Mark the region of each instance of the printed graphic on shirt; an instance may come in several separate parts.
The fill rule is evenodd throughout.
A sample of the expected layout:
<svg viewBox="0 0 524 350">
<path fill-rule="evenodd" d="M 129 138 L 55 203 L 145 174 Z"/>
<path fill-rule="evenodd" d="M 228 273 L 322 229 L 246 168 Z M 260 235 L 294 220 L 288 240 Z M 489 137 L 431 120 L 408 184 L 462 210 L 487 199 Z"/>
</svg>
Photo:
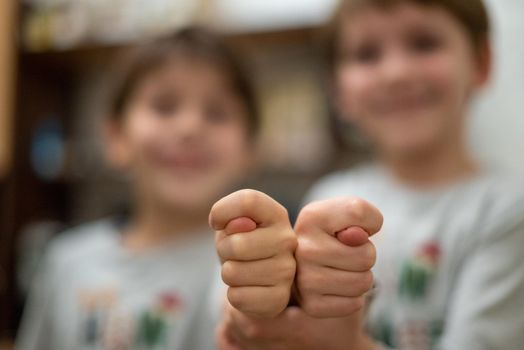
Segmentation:
<svg viewBox="0 0 524 350">
<path fill-rule="evenodd" d="M 182 307 L 182 303 L 179 297 L 174 293 L 166 293 L 161 295 L 160 295 L 152 309 L 144 310 L 139 317 L 136 342 L 141 348 L 150 349 L 165 349 L 168 344 L 168 334 L 175 321 L 177 311 Z"/>
<path fill-rule="evenodd" d="M 116 308 L 112 308 L 108 314 L 108 317 L 106 321 L 106 325 L 104 328 L 102 341 L 104 350 L 123 350 L 130 349 L 133 347 L 136 322 L 129 314 Z"/>
<path fill-rule="evenodd" d="M 79 343 L 88 348 L 96 346 L 103 335 L 101 332 L 105 327 L 105 322 L 108 317 L 108 312 L 112 309 L 116 302 L 117 296 L 115 288 L 107 287 L 109 288 L 101 289 L 94 291 L 81 291 L 79 294 L 79 299 L 81 315 L 80 324 L 80 336 Z"/>
<path fill-rule="evenodd" d="M 398 349 L 407 350 L 430 350 L 435 348 L 437 340 L 439 339 L 442 333 L 442 322 L 433 321 L 409 320 L 399 325 L 395 335 L 396 341 L 395 345 Z"/>
<path fill-rule="evenodd" d="M 374 339 L 388 346 L 392 347 L 395 345 L 393 337 L 394 333 L 392 324 L 389 320 L 381 319 L 375 325 L 370 331 Z"/>
<path fill-rule="evenodd" d="M 435 348 L 443 332 L 443 321 L 411 320 L 406 320 L 399 322 L 394 326 L 390 320 L 382 319 L 375 326 L 372 331 L 373 338 L 385 345 L 400 350 L 430 350 Z"/>
<path fill-rule="evenodd" d="M 414 301 L 424 299 L 428 292 L 432 280 L 437 270 L 441 254 L 440 246 L 438 242 L 432 241 L 421 246 L 416 252 L 414 257 L 405 261 L 402 266 L 399 278 L 398 291 L 400 298 L 409 301 Z"/>
<path fill-rule="evenodd" d="M 159 294 L 150 305 L 136 313 L 136 310 L 126 310 L 119 303 L 118 296 L 115 289 L 108 288 L 91 292 L 83 291 L 79 294 L 79 299 L 82 317 L 80 325 L 80 349 L 96 349 L 119 350 L 138 349 L 159 350 L 168 349 L 170 342 L 170 336 L 176 328 L 176 322 L 183 308 L 183 303 L 178 293 L 172 291 Z"/>
<path fill-rule="evenodd" d="M 386 291 L 395 299 L 395 307 L 382 316 L 374 325 L 372 335 L 379 341 L 390 347 L 403 350 L 429 350 L 434 349 L 443 329 L 443 321 L 435 320 L 429 309 L 427 313 L 419 309 L 425 307 L 419 302 L 427 299 L 431 290 L 433 281 L 438 270 L 442 252 L 438 241 L 429 241 L 419 246 L 411 257 L 402 262 L 398 277 L 397 290 Z"/>
</svg>

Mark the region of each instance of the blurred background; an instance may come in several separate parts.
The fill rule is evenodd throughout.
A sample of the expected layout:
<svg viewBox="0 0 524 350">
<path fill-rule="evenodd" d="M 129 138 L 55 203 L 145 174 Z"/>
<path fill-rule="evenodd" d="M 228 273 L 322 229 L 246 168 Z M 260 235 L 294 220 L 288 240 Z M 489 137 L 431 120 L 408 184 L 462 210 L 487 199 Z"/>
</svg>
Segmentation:
<svg viewBox="0 0 524 350">
<path fill-rule="evenodd" d="M 223 31 L 234 46 L 244 54 L 254 81 L 263 121 L 259 155 L 262 172 L 249 184 L 272 195 L 294 212 L 302 195 L 316 178 L 337 167 L 350 165 L 365 155 L 358 147 L 350 147 L 351 133 L 341 137 L 329 104 L 329 91 L 325 75 L 325 66 L 318 50 L 319 30 L 336 6 L 337 0 L 10 0 L 1 0 L 0 5 L 0 339 L 4 339 L 6 349 L 15 334 L 27 285 L 43 248 L 48 239 L 65 227 L 113 213 L 126 203 L 123 181 L 104 165 L 101 153 L 101 139 L 97 125 L 104 112 L 104 102 L 112 59 L 142 40 L 164 34 L 189 23 L 201 23 Z M 520 0 L 492 0 L 488 2 L 494 22 L 495 73 L 491 84 L 476 101 L 470 121 L 470 143 L 477 156 L 485 163 L 524 173 L 524 119 L 522 103 L 524 95 L 524 3 Z"/>
</svg>

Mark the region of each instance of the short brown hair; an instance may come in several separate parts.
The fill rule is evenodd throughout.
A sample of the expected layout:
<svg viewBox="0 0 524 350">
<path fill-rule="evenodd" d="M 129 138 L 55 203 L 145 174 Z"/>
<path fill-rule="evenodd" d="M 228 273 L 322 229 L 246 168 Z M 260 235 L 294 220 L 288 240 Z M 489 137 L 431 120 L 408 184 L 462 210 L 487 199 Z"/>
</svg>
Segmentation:
<svg viewBox="0 0 524 350">
<path fill-rule="evenodd" d="M 490 31 L 490 22 L 487 10 L 482 0 L 342 0 L 327 30 L 328 33 L 327 52 L 329 63 L 335 66 L 338 60 L 338 45 L 340 37 L 340 28 L 341 22 L 344 16 L 355 12 L 365 7 L 373 6 L 381 8 L 389 8 L 404 3 L 410 3 L 422 6 L 433 6 L 442 8 L 458 20 L 463 26 L 467 32 L 474 49 L 479 55 L 487 43 Z"/>
<path fill-rule="evenodd" d="M 247 112 L 247 122 L 249 134 L 253 135 L 257 133 L 259 126 L 259 120 L 253 90 L 245 72 L 245 68 L 237 55 L 220 35 L 202 27 L 194 26 L 188 26 L 177 31 L 170 35 L 157 38 L 138 47 L 117 62 L 116 68 L 117 72 L 109 102 L 109 115 L 116 120 L 122 117 L 129 102 L 137 88 L 150 73 L 176 56 L 205 61 L 225 74 L 232 88 L 243 104 Z"/>
</svg>

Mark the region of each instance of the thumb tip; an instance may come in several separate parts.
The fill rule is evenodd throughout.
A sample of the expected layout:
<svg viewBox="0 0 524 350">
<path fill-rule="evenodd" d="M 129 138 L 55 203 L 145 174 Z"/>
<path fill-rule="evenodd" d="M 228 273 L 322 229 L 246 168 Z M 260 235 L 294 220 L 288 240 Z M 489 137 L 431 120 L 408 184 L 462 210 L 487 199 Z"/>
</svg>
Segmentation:
<svg viewBox="0 0 524 350">
<path fill-rule="evenodd" d="M 360 227 L 352 226 L 336 233 L 335 235 L 338 240 L 342 243 L 348 246 L 356 247 L 364 244 L 369 241 L 369 234 L 365 230 Z"/>
<path fill-rule="evenodd" d="M 225 228 L 226 234 L 243 233 L 250 232 L 256 229 L 257 227 L 257 223 L 253 220 L 251 218 L 245 217 L 240 217 L 232 220 L 228 222 Z"/>
</svg>

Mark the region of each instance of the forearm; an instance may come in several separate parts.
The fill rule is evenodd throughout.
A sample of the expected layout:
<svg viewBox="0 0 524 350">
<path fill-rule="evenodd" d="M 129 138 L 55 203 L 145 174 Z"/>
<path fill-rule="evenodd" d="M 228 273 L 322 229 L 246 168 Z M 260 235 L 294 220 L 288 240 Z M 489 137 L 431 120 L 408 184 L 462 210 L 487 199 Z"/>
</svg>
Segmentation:
<svg viewBox="0 0 524 350">
<path fill-rule="evenodd" d="M 330 337 L 329 338 L 322 337 L 324 344 L 331 344 L 331 349 L 350 350 L 385 350 L 370 337 L 366 331 L 364 325 L 364 320 L 366 312 L 366 308 L 363 308 L 351 315 L 341 318 L 330 319 L 331 324 L 328 329 L 338 329 L 339 337 Z"/>
</svg>

